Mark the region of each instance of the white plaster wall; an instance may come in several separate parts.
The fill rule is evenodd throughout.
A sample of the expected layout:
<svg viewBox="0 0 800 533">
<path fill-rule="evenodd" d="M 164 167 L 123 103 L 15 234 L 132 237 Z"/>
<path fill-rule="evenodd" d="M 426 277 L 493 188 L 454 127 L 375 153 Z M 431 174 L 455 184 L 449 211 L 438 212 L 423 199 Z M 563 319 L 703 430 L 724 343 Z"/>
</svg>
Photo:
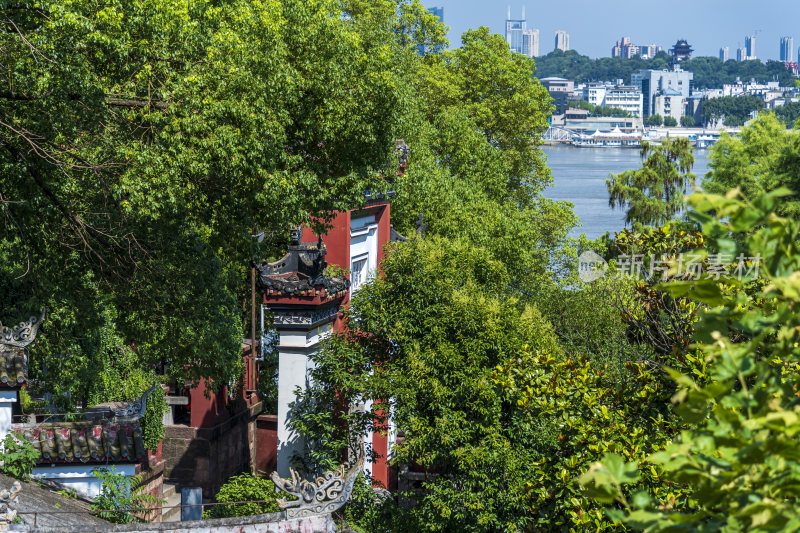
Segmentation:
<svg viewBox="0 0 800 533">
<path fill-rule="evenodd" d="M 13 404 L 17 402 L 17 389 L 11 390 L 0 390 L 0 440 L 4 439 L 11 429 L 12 420 Z"/>
<path fill-rule="evenodd" d="M 100 465 L 90 465 L 56 464 L 58 465 L 40 466 L 34 468 L 32 473 L 34 477 L 41 478 L 59 483 L 80 493 L 91 498 L 97 497 L 101 491 L 101 481 L 96 477 L 92 471 L 101 468 L 110 468 L 110 466 Z M 135 465 L 131 464 L 115 464 L 114 467 L 117 472 L 124 474 L 129 477 L 135 475 Z"/>
</svg>

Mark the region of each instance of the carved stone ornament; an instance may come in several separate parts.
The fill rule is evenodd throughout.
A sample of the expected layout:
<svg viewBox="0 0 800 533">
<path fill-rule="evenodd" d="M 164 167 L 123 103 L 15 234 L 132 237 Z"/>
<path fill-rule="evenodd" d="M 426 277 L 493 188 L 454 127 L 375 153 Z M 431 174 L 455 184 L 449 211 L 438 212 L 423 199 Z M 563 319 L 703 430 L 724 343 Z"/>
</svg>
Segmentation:
<svg viewBox="0 0 800 533">
<path fill-rule="evenodd" d="M 0 322 L 0 351 L 9 351 L 13 349 L 21 349 L 26 347 L 34 341 L 39 328 L 45 317 L 45 310 L 42 309 L 40 317 L 33 316 L 28 321 L 19 323 L 17 326 L 11 327 L 4 326 Z"/>
<path fill-rule="evenodd" d="M 9 524 L 13 523 L 17 515 L 16 507 L 16 499 L 21 490 L 21 485 L 19 481 L 15 481 L 10 489 L 6 489 L 0 490 L 0 531 L 7 531 Z"/>
<path fill-rule="evenodd" d="M 142 394 L 142 396 L 131 401 L 121 402 L 112 409 L 115 423 L 121 423 L 132 422 L 141 419 L 144 415 L 146 407 L 146 402 L 147 398 L 157 387 L 159 383 L 154 383 L 151 387 Z"/>
<path fill-rule="evenodd" d="M 352 468 L 347 462 L 335 471 L 329 471 L 312 482 L 302 479 L 294 469 L 290 469 L 292 479 L 284 479 L 278 476 L 277 472 L 273 472 L 272 479 L 278 490 L 296 498 L 292 500 L 280 499 L 277 503 L 286 513 L 288 519 L 300 518 L 331 513 L 342 507 L 350 497 L 356 477 L 363 470 L 364 460 L 363 452 L 360 458 Z"/>
<path fill-rule="evenodd" d="M 330 306 L 326 308 L 318 311 L 289 310 L 285 311 L 281 310 L 274 310 L 274 315 L 273 322 L 275 326 L 290 326 L 294 325 L 307 326 L 314 326 L 314 325 L 336 317 L 339 311 L 338 306 Z"/>
</svg>

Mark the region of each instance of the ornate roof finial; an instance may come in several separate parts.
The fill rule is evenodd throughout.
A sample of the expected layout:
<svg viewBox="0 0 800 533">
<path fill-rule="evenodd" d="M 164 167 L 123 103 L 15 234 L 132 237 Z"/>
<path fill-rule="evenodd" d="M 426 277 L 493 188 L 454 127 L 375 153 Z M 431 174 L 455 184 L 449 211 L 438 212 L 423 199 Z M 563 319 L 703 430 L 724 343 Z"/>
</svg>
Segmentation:
<svg viewBox="0 0 800 533">
<path fill-rule="evenodd" d="M 302 236 L 302 225 L 297 225 L 290 228 L 290 240 L 292 246 L 296 246 L 300 244 Z"/>
<path fill-rule="evenodd" d="M 18 325 L 12 328 L 3 326 L 0 322 L 0 351 L 25 348 L 35 340 L 39 328 L 45 317 L 45 308 L 42 308 L 40 317 L 32 316 L 28 321 L 19 323 Z"/>
<path fill-rule="evenodd" d="M 123 423 L 135 421 L 141 419 L 145 414 L 147 397 L 156 390 L 158 383 L 154 382 L 152 386 L 142 394 L 142 396 L 129 401 L 121 402 L 112 408 L 113 417 L 114 423 Z"/>
<path fill-rule="evenodd" d="M 365 454 L 362 452 L 358 461 L 352 466 L 346 462 L 335 471 L 328 471 L 314 481 L 304 480 L 295 470 L 290 468 L 291 479 L 283 479 L 276 472 L 272 472 L 272 480 L 278 491 L 285 493 L 294 498 L 290 500 L 282 499 L 277 501 L 278 505 L 285 511 L 288 519 L 306 517 L 334 512 L 343 506 L 349 498 L 356 478 L 363 469 Z"/>
</svg>

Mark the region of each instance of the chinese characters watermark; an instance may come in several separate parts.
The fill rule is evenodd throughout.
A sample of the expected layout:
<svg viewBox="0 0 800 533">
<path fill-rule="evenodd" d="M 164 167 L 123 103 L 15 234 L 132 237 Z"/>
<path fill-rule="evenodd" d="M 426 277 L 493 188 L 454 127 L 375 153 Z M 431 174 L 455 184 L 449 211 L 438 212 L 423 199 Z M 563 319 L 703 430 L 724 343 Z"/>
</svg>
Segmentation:
<svg viewBox="0 0 800 533">
<path fill-rule="evenodd" d="M 707 255 L 696 253 L 682 253 L 672 257 L 640 254 L 621 254 L 616 259 L 616 267 L 612 276 L 617 279 L 629 277 L 666 280 L 673 279 L 689 280 L 735 278 L 740 281 L 757 277 L 763 259 L 760 255 L 752 256 L 739 255 L 735 257 L 724 253 Z M 581 280 L 588 283 L 605 276 L 608 270 L 608 263 L 595 252 L 584 252 L 579 258 L 578 274 Z"/>
</svg>

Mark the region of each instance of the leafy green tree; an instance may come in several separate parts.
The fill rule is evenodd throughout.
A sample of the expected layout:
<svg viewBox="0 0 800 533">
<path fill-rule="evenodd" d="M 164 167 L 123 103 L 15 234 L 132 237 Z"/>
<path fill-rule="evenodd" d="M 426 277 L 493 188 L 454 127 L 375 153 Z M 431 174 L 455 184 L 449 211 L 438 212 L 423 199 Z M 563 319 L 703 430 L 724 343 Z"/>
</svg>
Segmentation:
<svg viewBox="0 0 800 533">
<path fill-rule="evenodd" d="M 670 116 L 666 116 L 663 120 L 663 125 L 666 127 L 676 127 L 678 124 L 678 122 L 674 117 Z"/>
<path fill-rule="evenodd" d="M 109 468 L 102 468 L 92 471 L 95 476 L 101 480 L 101 493 L 95 499 L 91 506 L 93 511 L 102 518 L 111 522 L 119 524 L 125 524 L 137 522 L 145 522 L 145 518 L 151 511 L 150 507 L 161 505 L 163 501 L 151 495 L 142 493 L 144 486 L 140 475 L 128 476 L 119 472 L 113 466 Z"/>
<path fill-rule="evenodd" d="M 668 221 L 684 207 L 683 197 L 689 185 L 694 185 L 695 176 L 690 172 L 695 160 L 688 139 L 671 139 L 658 146 L 643 142 L 641 152 L 643 164 L 641 169 L 622 172 L 607 179 L 607 186 L 609 193 L 609 203 L 612 208 L 626 208 L 626 222 L 647 225 L 662 225 Z"/>
<path fill-rule="evenodd" d="M 324 467 L 338 463 L 348 446 L 357 446 L 358 438 L 367 428 L 382 429 L 390 411 L 395 425 L 405 433 L 394 449 L 393 464 L 418 464 L 433 473 L 412 496 L 416 503 L 384 528 L 398 531 L 439 530 L 481 531 L 506 529 L 517 530 L 534 523 L 527 509 L 526 485 L 540 455 L 538 443 L 547 441 L 556 447 L 557 427 L 528 417 L 514 399 L 504 396 L 491 378 L 497 366 L 513 363 L 533 372 L 536 362 L 523 356 L 526 343 L 539 352 L 561 356 L 561 351 L 549 325 L 534 307 L 526 306 L 508 292 L 509 274 L 491 254 L 463 239 L 454 241 L 431 236 L 394 247 L 383 264 L 383 275 L 359 290 L 351 304 L 349 323 L 355 326 L 334 338 L 326 350 L 316 355 L 310 387 L 292 424 L 308 438 L 310 460 Z M 342 405 L 362 405 L 372 399 L 372 409 L 341 409 Z M 334 418 L 333 411 L 341 412 L 341 420 Z"/>
<path fill-rule="evenodd" d="M 692 128 L 690 127 L 695 127 L 696 123 L 694 117 L 689 115 L 685 115 L 681 117 L 680 123 L 681 127 Z"/>
<path fill-rule="evenodd" d="M 616 117 L 628 117 L 632 115 L 621 108 L 598 106 L 585 101 L 573 101 L 569 102 L 569 106 L 573 108 L 585 109 L 590 111 L 590 116 L 602 116 L 607 117 L 611 116 Z"/>
<path fill-rule="evenodd" d="M 44 381 L 62 410 L 88 400 L 95 373 L 111 365 L 119 346 L 134 346 L 141 370 L 165 370 L 180 381 L 228 383 L 240 376 L 246 266 L 254 251 L 251 236 L 254 227 L 267 232 L 261 255 L 280 254 L 288 224 L 314 220 L 321 226 L 333 210 L 359 206 L 365 189 L 381 189 L 380 174 L 394 175 L 393 153 L 409 93 L 397 42 L 372 38 L 332 0 L 255 3 L 117 2 L 101 7 L 90 1 L 48 1 L 3 8 L 4 26 L 15 30 L 1 33 L 0 142 L 0 295 L 5 303 L 0 320 L 9 324 L 46 305 L 50 318 L 32 352 L 31 377 Z M 406 11 L 407 32 L 419 31 Z M 426 33 L 428 41 L 437 42 L 437 34 Z"/>
<path fill-rule="evenodd" d="M 393 222 L 401 233 L 414 233 L 421 213 L 428 234 L 465 238 L 476 245 L 490 250 L 509 270 L 516 286 L 532 292 L 551 274 L 548 270 L 576 220 L 568 205 L 545 199 L 540 192 L 552 179 L 539 147 L 551 108 L 548 92 L 532 77 L 533 61 L 519 54 L 512 54 L 502 36 L 491 35 L 486 27 L 465 33 L 460 48 L 413 62 L 410 67 L 422 84 L 409 123 L 414 128 L 402 134 L 408 144 L 413 147 L 405 173 L 394 181 Z M 476 223 L 476 213 L 480 213 L 481 223 Z M 519 242 L 527 242 L 528 246 L 520 248 Z"/>
<path fill-rule="evenodd" d="M 695 488 L 693 507 L 684 512 L 652 502 L 646 493 L 627 498 L 622 491 L 626 484 L 638 480 L 637 464 L 625 464 L 618 455 L 610 455 L 590 468 L 581 482 L 597 500 L 615 504 L 608 515 L 639 531 L 790 531 L 800 527 L 797 513 L 800 503 L 796 480 L 799 472 L 794 436 L 800 428 L 797 403 L 798 375 L 798 349 L 800 326 L 794 309 L 798 304 L 797 275 L 800 257 L 800 221 L 778 217 L 774 212 L 788 191 L 780 189 L 747 201 L 736 195 L 695 194 L 690 198 L 695 217 L 703 226 L 703 233 L 709 237 L 709 253 L 723 252 L 743 259 L 742 281 L 738 275 L 718 279 L 708 276 L 700 280 L 672 282 L 668 287 L 675 294 L 688 295 L 709 305 L 709 310 L 701 316 L 697 340 L 711 371 L 712 381 L 700 385 L 689 375 L 673 374 L 680 389 L 674 398 L 678 413 L 692 426 L 664 450 L 646 459 L 663 469 L 665 481 Z M 727 290 L 759 277 L 764 280 L 763 289 L 751 298 Z"/>
<path fill-rule="evenodd" d="M 784 126 L 773 114 L 762 114 L 743 128 L 740 135 L 735 138 L 724 134 L 711 150 L 711 170 L 703 180 L 703 189 L 710 193 L 725 195 L 728 191 L 739 188 L 746 197 L 752 198 L 782 187 L 786 187 L 793 191 L 800 191 L 800 176 L 797 169 L 797 163 L 800 159 L 800 144 L 795 130 L 787 130 Z M 777 209 L 780 215 L 795 218 L 800 217 L 800 198 L 797 193 L 783 198 Z"/>
<path fill-rule="evenodd" d="M 796 122 L 799 117 L 800 119 L 800 102 L 788 102 L 782 106 L 776 107 L 772 111 L 786 126 L 787 128 L 791 128 Z"/>
<path fill-rule="evenodd" d="M 732 127 L 736 127 L 741 126 L 750 119 L 752 114 L 764 108 L 764 101 L 752 95 L 743 95 L 741 96 L 730 96 L 707 99 L 703 101 L 703 109 L 704 123 L 709 124 L 722 120 L 725 126 Z"/>
<path fill-rule="evenodd" d="M 658 127 L 664 124 L 664 118 L 659 114 L 653 114 L 643 120 L 645 126 L 654 126 Z"/>
<path fill-rule="evenodd" d="M 161 380 L 153 370 L 145 370 L 141 368 L 136 353 L 128 347 L 123 346 L 109 354 L 107 358 L 103 360 L 103 366 L 98 369 L 94 380 L 89 389 L 88 405 L 92 405 L 112 401 L 126 401 L 140 397 L 149 389 L 155 385 L 154 390 L 148 394 L 144 416 L 140 422 L 142 429 L 145 447 L 154 452 L 164 435 L 163 414 L 169 408 L 166 403 L 164 389 L 160 386 Z"/>
<path fill-rule="evenodd" d="M 278 496 L 276 493 L 274 484 L 271 480 L 253 476 L 249 474 L 242 474 L 229 478 L 216 494 L 215 499 L 217 503 L 223 503 L 234 502 L 229 505 L 214 505 L 202 514 L 204 519 L 221 518 L 239 516 L 246 516 L 278 512 L 280 509 L 277 503 Z M 254 503 L 234 503 L 236 502 L 256 502 Z"/>
<path fill-rule="evenodd" d="M 23 435 L 12 432 L 9 432 L 2 441 L 2 449 L 0 449 L 0 470 L 5 474 L 11 477 L 21 480 L 26 481 L 30 480 L 33 468 L 36 466 L 40 455 L 31 442 L 26 439 Z"/>
</svg>

